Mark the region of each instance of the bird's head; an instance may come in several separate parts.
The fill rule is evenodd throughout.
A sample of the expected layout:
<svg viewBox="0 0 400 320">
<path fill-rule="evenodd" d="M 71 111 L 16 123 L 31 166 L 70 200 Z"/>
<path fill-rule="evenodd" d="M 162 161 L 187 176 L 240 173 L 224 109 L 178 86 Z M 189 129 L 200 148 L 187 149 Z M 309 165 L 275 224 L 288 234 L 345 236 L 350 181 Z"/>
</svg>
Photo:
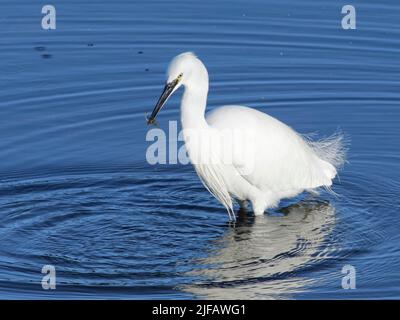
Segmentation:
<svg viewBox="0 0 400 320">
<path fill-rule="evenodd" d="M 185 52 L 175 57 L 170 63 L 167 74 L 167 81 L 163 91 L 151 115 L 147 120 L 147 124 L 153 124 L 157 115 L 172 94 L 182 85 L 187 86 L 193 83 L 193 86 L 202 84 L 204 82 L 208 87 L 208 73 L 203 63 L 191 52 Z"/>
</svg>

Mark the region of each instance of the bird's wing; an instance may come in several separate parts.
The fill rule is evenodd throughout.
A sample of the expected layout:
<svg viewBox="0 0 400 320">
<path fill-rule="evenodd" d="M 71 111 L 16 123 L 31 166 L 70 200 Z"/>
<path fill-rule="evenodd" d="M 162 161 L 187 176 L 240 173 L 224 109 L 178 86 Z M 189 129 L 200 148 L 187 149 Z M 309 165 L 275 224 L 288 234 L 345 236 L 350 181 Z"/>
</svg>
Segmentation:
<svg viewBox="0 0 400 320">
<path fill-rule="evenodd" d="M 331 180 L 336 174 L 335 168 L 329 163 L 319 158 L 311 147 L 304 139 L 292 129 L 275 118 L 254 109 L 240 106 L 224 106 L 213 111 L 207 115 L 207 121 L 210 126 L 228 135 L 231 130 L 232 137 L 231 142 L 224 143 L 225 148 L 232 150 L 232 164 L 240 175 L 252 185 L 263 191 L 282 192 L 288 192 L 295 190 L 311 189 L 321 186 L 331 186 Z"/>
</svg>

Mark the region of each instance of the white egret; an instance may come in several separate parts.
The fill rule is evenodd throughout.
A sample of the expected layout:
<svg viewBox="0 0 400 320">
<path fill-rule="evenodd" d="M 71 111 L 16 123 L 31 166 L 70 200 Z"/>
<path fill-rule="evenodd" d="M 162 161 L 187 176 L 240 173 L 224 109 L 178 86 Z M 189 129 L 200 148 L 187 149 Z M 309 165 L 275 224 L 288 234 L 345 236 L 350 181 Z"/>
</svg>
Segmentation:
<svg viewBox="0 0 400 320">
<path fill-rule="evenodd" d="M 342 134 L 337 134 L 325 140 L 313 141 L 297 133 L 287 125 L 264 113 L 248 107 L 232 105 L 219 107 L 205 117 L 205 113 L 209 84 L 208 72 L 204 65 L 193 53 L 187 52 L 174 57 L 168 69 L 168 78 L 164 90 L 148 120 L 148 124 L 154 123 L 156 116 L 173 92 L 183 85 L 185 89 L 181 103 L 181 119 L 185 144 L 189 157 L 205 187 L 225 206 L 231 220 L 235 220 L 232 200 L 236 199 L 243 207 L 250 201 L 255 215 L 262 215 L 267 208 L 276 207 L 281 199 L 293 197 L 305 191 L 314 192 L 320 187 L 330 188 L 337 173 L 337 168 L 345 162 L 345 151 Z M 232 134 L 230 139 L 221 142 L 220 137 L 228 131 L 240 132 L 239 136 Z M 230 161 L 225 161 L 224 153 L 230 153 Z M 253 152 L 248 151 L 248 146 L 253 146 Z"/>
</svg>

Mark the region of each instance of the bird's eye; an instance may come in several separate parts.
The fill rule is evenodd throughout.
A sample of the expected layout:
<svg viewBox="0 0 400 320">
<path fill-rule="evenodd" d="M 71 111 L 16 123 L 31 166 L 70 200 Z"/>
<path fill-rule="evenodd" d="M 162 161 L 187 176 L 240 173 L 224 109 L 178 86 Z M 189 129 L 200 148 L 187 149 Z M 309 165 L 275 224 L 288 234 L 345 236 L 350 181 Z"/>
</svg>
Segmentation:
<svg viewBox="0 0 400 320">
<path fill-rule="evenodd" d="M 182 73 L 178 75 L 177 80 L 180 81 L 183 75 Z"/>
</svg>

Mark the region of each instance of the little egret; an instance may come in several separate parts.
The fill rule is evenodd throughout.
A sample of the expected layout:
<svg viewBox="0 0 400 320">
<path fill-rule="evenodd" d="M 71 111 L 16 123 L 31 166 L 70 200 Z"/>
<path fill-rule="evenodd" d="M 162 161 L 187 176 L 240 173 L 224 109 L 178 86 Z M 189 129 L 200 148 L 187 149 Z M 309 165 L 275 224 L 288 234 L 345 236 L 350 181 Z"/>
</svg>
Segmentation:
<svg viewBox="0 0 400 320">
<path fill-rule="evenodd" d="M 338 133 L 326 139 L 315 141 L 299 134 L 282 122 L 264 113 L 248 107 L 235 105 L 221 106 L 205 116 L 209 82 L 207 68 L 193 53 L 187 52 L 174 57 L 168 69 L 168 78 L 164 89 L 151 115 L 147 120 L 148 125 L 154 123 L 157 115 L 168 99 L 182 84 L 185 88 L 181 104 L 181 119 L 186 150 L 197 173 L 204 185 L 227 209 L 230 220 L 236 220 L 232 200 L 236 199 L 243 208 L 250 201 L 255 215 L 262 215 L 266 209 L 276 207 L 282 198 L 291 198 L 305 191 L 317 194 L 317 188 L 324 187 L 329 191 L 333 180 L 337 174 L 337 168 L 345 162 L 345 150 L 342 134 Z M 221 136 L 228 137 L 231 132 L 229 139 L 221 140 Z M 230 156 L 225 158 L 226 152 Z"/>
</svg>

